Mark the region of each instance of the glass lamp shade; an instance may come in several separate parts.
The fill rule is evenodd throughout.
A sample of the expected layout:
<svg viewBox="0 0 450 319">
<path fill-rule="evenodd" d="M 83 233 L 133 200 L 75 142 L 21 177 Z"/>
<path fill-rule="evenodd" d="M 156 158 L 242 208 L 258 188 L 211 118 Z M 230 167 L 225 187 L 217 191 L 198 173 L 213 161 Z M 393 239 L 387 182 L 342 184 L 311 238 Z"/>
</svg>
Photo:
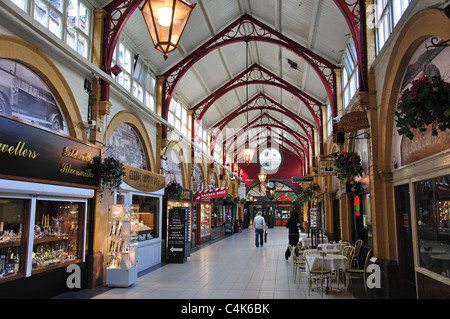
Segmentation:
<svg viewBox="0 0 450 319">
<path fill-rule="evenodd" d="M 249 164 L 251 161 L 254 155 L 255 151 L 254 149 L 250 148 L 249 144 L 249 140 L 247 136 L 247 140 L 246 140 L 244 149 L 242 149 L 242 155 L 244 159 L 246 164 Z"/>
<path fill-rule="evenodd" d="M 142 13 L 153 42 L 156 49 L 160 51 L 164 54 L 164 59 L 167 59 L 168 53 L 172 51 L 176 48 L 192 11 L 196 4 L 190 4 L 183 0 L 147 0 L 141 10 Z"/>
<path fill-rule="evenodd" d="M 260 182 L 260 183 L 264 183 L 266 180 L 267 176 L 266 174 L 261 172 L 261 173 L 258 174 L 258 178 Z"/>
<path fill-rule="evenodd" d="M 271 189 L 266 192 L 266 196 L 267 196 L 269 200 L 273 200 L 275 192 L 275 189 Z"/>
</svg>

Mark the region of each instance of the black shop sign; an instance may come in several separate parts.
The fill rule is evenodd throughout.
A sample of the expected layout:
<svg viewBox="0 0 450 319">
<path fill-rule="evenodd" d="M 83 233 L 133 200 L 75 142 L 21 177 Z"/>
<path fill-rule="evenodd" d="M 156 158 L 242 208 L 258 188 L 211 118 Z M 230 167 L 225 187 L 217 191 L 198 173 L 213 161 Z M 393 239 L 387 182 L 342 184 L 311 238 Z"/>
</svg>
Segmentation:
<svg viewBox="0 0 450 319">
<path fill-rule="evenodd" d="M 65 185 L 76 185 L 95 188 L 100 186 L 100 166 L 101 150 L 96 146 L 83 143 L 75 139 L 61 135 L 6 117 L 0 116 L 0 177 L 5 178 Z"/>
<path fill-rule="evenodd" d="M 167 246 L 167 261 L 170 262 L 181 263 L 186 261 L 185 247 L 186 239 L 186 213 L 185 208 L 179 207 L 178 208 L 170 209 L 168 213 Z"/>
</svg>

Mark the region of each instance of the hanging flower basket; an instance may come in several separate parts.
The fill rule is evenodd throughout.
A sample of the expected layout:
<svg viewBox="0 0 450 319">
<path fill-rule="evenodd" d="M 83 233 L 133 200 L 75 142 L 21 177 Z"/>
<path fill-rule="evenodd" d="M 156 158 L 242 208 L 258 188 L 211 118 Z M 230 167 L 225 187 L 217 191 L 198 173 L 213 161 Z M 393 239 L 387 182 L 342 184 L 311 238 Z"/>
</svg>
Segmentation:
<svg viewBox="0 0 450 319">
<path fill-rule="evenodd" d="M 112 157 L 104 158 L 101 168 L 101 187 L 103 192 L 105 186 L 109 190 L 111 195 L 113 195 L 115 191 L 120 192 L 120 187 L 123 181 L 123 177 L 125 174 L 124 164 Z M 103 193 L 100 195 L 103 196 Z"/>
<path fill-rule="evenodd" d="M 182 186 L 175 181 L 171 181 L 166 187 L 165 192 L 168 198 L 168 199 L 175 200 L 181 200 L 182 198 Z"/>
<path fill-rule="evenodd" d="M 342 182 L 346 181 L 350 182 L 354 182 L 354 178 L 358 176 L 362 177 L 363 167 L 362 169 L 361 159 L 358 153 L 350 152 L 340 152 L 335 159 L 335 167 L 336 177 Z"/>
<path fill-rule="evenodd" d="M 314 195 L 314 193 L 319 191 L 321 190 L 320 186 L 316 183 L 312 183 L 300 193 L 297 199 L 300 205 L 302 205 L 306 203 L 312 199 Z"/>
<path fill-rule="evenodd" d="M 421 77 L 411 82 L 412 86 L 404 91 L 399 98 L 397 109 L 395 113 L 398 132 L 401 136 L 404 135 L 412 140 L 414 137 L 414 131 L 417 129 L 422 132 L 426 131 L 428 126 L 432 124 L 432 135 L 437 136 L 440 131 L 444 131 L 450 128 L 450 83 L 444 81 L 441 77 L 437 76 L 430 78 L 422 74 Z"/>
</svg>

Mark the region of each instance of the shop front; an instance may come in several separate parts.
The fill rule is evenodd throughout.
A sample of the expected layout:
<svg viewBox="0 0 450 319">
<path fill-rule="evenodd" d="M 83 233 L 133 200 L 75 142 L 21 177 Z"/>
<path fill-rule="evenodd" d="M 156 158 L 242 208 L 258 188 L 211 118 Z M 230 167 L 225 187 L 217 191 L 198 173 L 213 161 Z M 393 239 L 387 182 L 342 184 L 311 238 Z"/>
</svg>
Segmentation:
<svg viewBox="0 0 450 319">
<path fill-rule="evenodd" d="M 135 229 L 138 237 L 137 258 L 138 272 L 145 270 L 157 264 L 161 263 L 162 235 L 162 210 L 165 180 L 164 176 L 134 167 L 128 165 L 124 165 L 126 174 L 123 179 L 124 181 L 121 186 L 120 194 L 116 193 L 116 204 L 137 206 L 135 217 Z"/>
<path fill-rule="evenodd" d="M 219 231 L 214 232 L 214 227 L 216 223 L 221 223 L 217 221 L 218 217 L 218 213 L 217 208 L 221 205 L 218 205 L 214 210 L 214 206 L 211 201 L 215 199 L 223 198 L 228 195 L 228 186 L 220 188 L 209 190 L 195 192 L 193 196 L 194 205 L 196 206 L 196 210 L 198 223 L 197 230 L 197 241 L 199 244 L 204 243 L 213 239 L 216 239 L 225 234 L 223 232 L 224 230 L 222 225 L 218 230 Z"/>
<path fill-rule="evenodd" d="M 68 290 L 66 283 L 68 265 L 78 265 L 82 271 L 81 278 L 87 278 L 87 258 L 92 249 L 89 238 L 93 206 L 92 200 L 99 185 L 99 177 L 101 150 L 97 147 L 28 123 L 11 117 L 0 116 L 0 298 L 41 298 L 50 297 Z M 88 283 L 82 280 L 82 288 Z"/>
<path fill-rule="evenodd" d="M 450 170 L 448 159 L 450 155 L 450 132 L 437 129 L 431 125 L 421 130 L 412 130 L 412 136 L 401 135 L 394 120 L 386 126 L 386 132 L 392 136 L 391 142 L 390 163 L 385 163 L 392 169 L 392 177 L 398 258 L 398 269 L 401 297 L 428 299 L 438 299 L 447 298 L 450 294 L 450 238 L 449 234 Z M 400 54 L 390 61 L 389 68 L 396 74 L 404 74 L 402 78 L 394 80 L 394 75 L 388 74 L 385 85 L 401 93 L 408 89 L 417 90 L 417 81 L 426 81 L 425 76 L 429 79 L 442 78 L 448 83 L 450 48 L 433 46 L 429 31 L 423 30 L 423 24 L 443 34 L 446 39 L 450 36 L 448 29 L 439 29 L 442 24 L 448 23 L 448 19 L 436 10 L 428 10 L 418 14 L 416 18 L 407 25 L 395 46 Z M 400 109 L 399 103 L 389 104 L 390 112 Z M 430 110 L 438 105 L 429 105 Z M 417 91 L 418 96 L 425 93 Z M 395 102 L 400 99 L 396 95 Z"/>
</svg>

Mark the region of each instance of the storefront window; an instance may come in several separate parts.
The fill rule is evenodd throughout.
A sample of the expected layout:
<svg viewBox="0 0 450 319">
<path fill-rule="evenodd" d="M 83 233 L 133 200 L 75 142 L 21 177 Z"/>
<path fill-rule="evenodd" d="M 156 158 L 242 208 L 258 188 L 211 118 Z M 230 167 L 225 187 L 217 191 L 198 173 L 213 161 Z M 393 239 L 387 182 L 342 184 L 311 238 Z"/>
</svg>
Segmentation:
<svg viewBox="0 0 450 319">
<path fill-rule="evenodd" d="M 203 237 L 207 236 L 211 234 L 211 214 L 209 205 L 201 205 L 201 237 Z"/>
<path fill-rule="evenodd" d="M 35 270 L 44 268 L 78 259 L 79 253 L 79 231 L 81 204 L 77 203 L 38 200 L 36 203 L 36 210 L 33 247 L 32 268 Z"/>
<path fill-rule="evenodd" d="M 139 212 L 136 216 L 136 230 L 139 236 L 140 241 L 159 237 L 159 198 L 146 196 L 136 195 L 132 195 L 132 205 L 139 205 Z"/>
<path fill-rule="evenodd" d="M 21 272 L 20 265 L 21 258 L 23 258 L 22 249 L 23 245 L 22 238 L 24 221 L 24 217 L 27 211 L 28 201 L 25 200 L 15 199 L 0 198 L 0 278 L 10 277 Z"/>
<path fill-rule="evenodd" d="M 420 255 L 420 266 L 449 278 L 450 278 L 450 214 L 449 210 L 450 200 L 450 175 L 426 180 L 415 183 L 416 214 Z"/>
</svg>

